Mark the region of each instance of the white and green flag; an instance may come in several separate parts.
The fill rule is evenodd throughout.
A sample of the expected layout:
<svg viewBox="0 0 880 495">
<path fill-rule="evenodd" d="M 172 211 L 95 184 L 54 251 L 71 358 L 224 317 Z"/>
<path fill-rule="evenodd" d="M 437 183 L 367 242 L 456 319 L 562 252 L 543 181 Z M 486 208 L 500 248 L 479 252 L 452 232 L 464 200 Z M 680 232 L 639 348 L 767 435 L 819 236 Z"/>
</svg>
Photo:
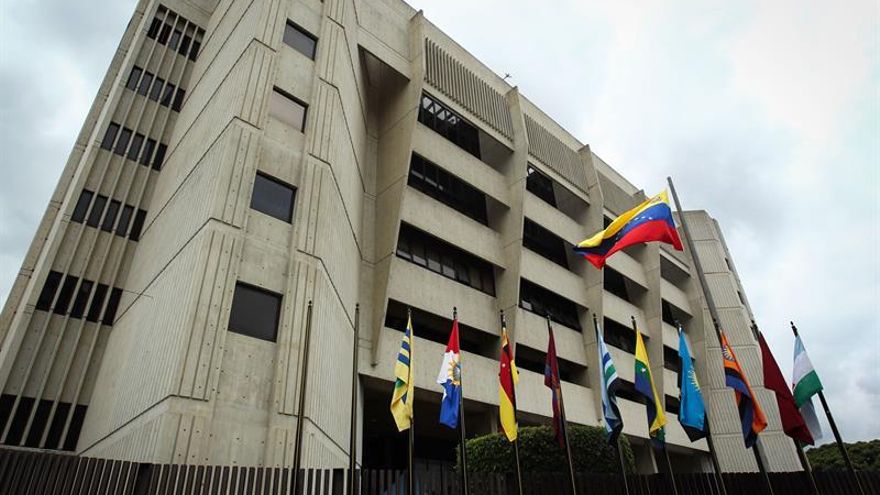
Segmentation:
<svg viewBox="0 0 880 495">
<path fill-rule="evenodd" d="M 814 440 L 822 438 L 822 432 L 812 402 L 812 397 L 820 392 L 823 388 L 818 376 L 806 352 L 800 337 L 796 335 L 794 351 L 793 386 L 793 395 L 795 403 L 804 419 L 807 426 Z"/>
</svg>

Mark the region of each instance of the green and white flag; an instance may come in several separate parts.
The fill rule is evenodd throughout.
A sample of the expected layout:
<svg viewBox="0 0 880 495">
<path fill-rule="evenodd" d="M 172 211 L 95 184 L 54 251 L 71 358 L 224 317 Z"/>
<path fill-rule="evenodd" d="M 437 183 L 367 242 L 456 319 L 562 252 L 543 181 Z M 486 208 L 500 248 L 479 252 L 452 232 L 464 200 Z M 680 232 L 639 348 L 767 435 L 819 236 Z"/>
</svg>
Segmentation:
<svg viewBox="0 0 880 495">
<path fill-rule="evenodd" d="M 822 391 L 823 387 L 802 343 L 800 336 L 796 336 L 794 351 L 793 386 L 793 395 L 795 403 L 804 419 L 807 426 L 814 440 L 819 440 L 823 435 L 812 402 L 812 397 Z"/>
</svg>

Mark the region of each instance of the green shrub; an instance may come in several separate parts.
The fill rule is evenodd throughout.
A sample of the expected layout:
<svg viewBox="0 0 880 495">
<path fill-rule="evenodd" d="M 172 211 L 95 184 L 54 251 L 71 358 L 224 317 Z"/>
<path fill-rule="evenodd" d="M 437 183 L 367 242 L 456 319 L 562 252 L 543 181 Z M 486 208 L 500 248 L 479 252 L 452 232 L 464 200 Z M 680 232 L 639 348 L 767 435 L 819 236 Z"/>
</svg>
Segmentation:
<svg viewBox="0 0 880 495">
<path fill-rule="evenodd" d="M 875 440 L 850 443 L 845 443 L 847 451 L 855 469 L 867 471 L 880 471 L 880 438 Z M 818 447 L 810 448 L 806 452 L 812 467 L 815 471 L 834 470 L 845 470 L 846 466 L 836 443 L 830 442 Z"/>
<path fill-rule="evenodd" d="M 616 450 L 608 444 L 603 427 L 569 425 L 569 433 L 574 467 L 577 472 L 620 474 L 620 464 Z M 567 472 L 568 468 L 564 450 L 559 445 L 554 435 L 552 427 L 546 426 L 520 427 L 518 436 L 521 467 L 523 472 Z M 515 472 L 514 446 L 500 433 L 496 433 L 467 440 L 468 470 L 475 472 L 508 473 Z M 620 436 L 620 442 L 628 472 L 634 472 L 634 457 L 629 443 L 625 436 Z"/>
</svg>

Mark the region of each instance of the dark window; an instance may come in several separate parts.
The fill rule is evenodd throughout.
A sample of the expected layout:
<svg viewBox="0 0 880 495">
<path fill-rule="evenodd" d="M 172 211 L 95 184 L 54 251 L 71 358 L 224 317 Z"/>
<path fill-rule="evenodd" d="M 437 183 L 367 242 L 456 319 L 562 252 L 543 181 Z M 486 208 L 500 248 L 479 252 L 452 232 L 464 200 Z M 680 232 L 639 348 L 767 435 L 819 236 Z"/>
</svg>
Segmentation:
<svg viewBox="0 0 880 495">
<path fill-rule="evenodd" d="M 606 229 L 613 223 L 613 219 L 607 216 L 608 215 L 603 215 L 603 228 Z"/>
<path fill-rule="evenodd" d="M 192 42 L 192 38 L 188 35 L 184 35 L 181 43 L 178 49 L 178 53 L 182 55 L 186 54 L 191 42 Z"/>
<path fill-rule="evenodd" d="M 139 208 L 133 220 L 131 232 L 129 238 L 134 241 L 139 241 L 141 233 L 142 228 L 145 220 L 146 211 Z"/>
<path fill-rule="evenodd" d="M 110 123 L 106 131 L 103 139 L 100 147 L 107 150 L 111 150 L 117 134 L 119 131 L 120 126 L 115 123 Z"/>
<path fill-rule="evenodd" d="M 128 227 L 134 208 L 128 205 L 125 205 L 122 210 L 119 221 L 116 228 L 116 234 L 124 237 L 126 235 Z"/>
<path fill-rule="evenodd" d="M 477 158 L 481 158 L 478 129 L 441 103 L 427 94 L 423 94 L 418 120 L 425 125 Z"/>
<path fill-rule="evenodd" d="M 493 296 L 495 295 L 494 276 L 494 270 L 491 264 L 430 235 L 416 229 L 406 224 L 401 224 L 397 250 L 398 256 L 446 277 Z"/>
<path fill-rule="evenodd" d="M 96 322 L 99 320 L 100 314 L 108 289 L 107 285 L 99 283 L 96 288 L 91 304 L 90 303 L 86 319 L 92 322 Z"/>
<path fill-rule="evenodd" d="M 64 277 L 64 282 L 58 295 L 58 298 L 53 311 L 57 314 L 65 314 L 75 291 L 78 280 L 79 278 L 68 275 Z"/>
<path fill-rule="evenodd" d="M 281 295 L 239 282 L 237 282 L 235 289 L 229 321 L 229 330 L 238 333 L 273 342 L 276 341 L 281 301 Z"/>
<path fill-rule="evenodd" d="M 681 371 L 681 361 L 678 355 L 678 351 L 670 347 L 664 345 L 663 349 L 664 357 L 664 368 L 673 371 L 677 373 Z"/>
<path fill-rule="evenodd" d="M 70 311 L 70 316 L 76 318 L 82 318 L 85 311 L 89 296 L 93 286 L 93 281 L 83 280 L 80 286 L 73 304 Z"/>
<path fill-rule="evenodd" d="M 89 216 L 86 222 L 87 226 L 96 227 L 98 226 L 105 206 L 108 198 L 99 194 L 95 199 Z"/>
<path fill-rule="evenodd" d="M 163 165 L 165 156 L 167 149 L 167 145 L 159 142 L 157 149 L 156 154 L 153 160 L 152 167 L 155 170 L 160 171 Z"/>
<path fill-rule="evenodd" d="M 276 87 L 270 96 L 269 107 L 269 115 L 289 125 L 302 132 L 304 128 L 307 110 L 307 105 L 294 97 Z"/>
<path fill-rule="evenodd" d="M 452 325 L 451 314 L 443 316 L 416 308 L 410 308 L 412 312 L 412 318 L 414 330 L 418 339 L 422 339 L 446 345 L 448 341 Z M 495 359 L 498 339 L 488 332 L 459 323 L 461 350 Z M 406 327 L 408 306 L 404 303 L 389 298 L 385 319 L 385 326 L 403 332 Z"/>
<path fill-rule="evenodd" d="M 167 24 L 163 24 L 158 37 L 158 41 L 162 44 L 166 44 L 171 33 L 171 26 Z"/>
<path fill-rule="evenodd" d="M 632 382 L 624 380 L 620 380 L 616 395 L 620 398 L 624 399 L 641 404 L 643 403 L 644 398 L 641 394 L 636 391 L 635 386 Z"/>
<path fill-rule="evenodd" d="M 182 32 L 179 30 L 174 30 L 167 45 L 173 50 L 175 50 L 178 48 L 180 40 L 182 36 Z"/>
<path fill-rule="evenodd" d="M 132 130 L 127 128 L 123 128 L 121 132 L 118 140 L 114 149 L 114 153 L 120 155 L 124 155 L 132 136 Z"/>
<path fill-rule="evenodd" d="M 676 416 L 679 414 L 680 406 L 680 399 L 676 398 L 669 395 L 665 395 L 665 410 L 671 414 Z"/>
<path fill-rule="evenodd" d="M 174 97 L 174 101 L 172 105 L 172 109 L 179 112 L 182 106 L 185 94 L 185 90 L 179 87 Z"/>
<path fill-rule="evenodd" d="M 543 317 L 549 315 L 553 321 L 581 332 L 581 328 L 576 303 L 522 278 L 520 289 L 520 306 L 527 310 Z"/>
<path fill-rule="evenodd" d="M 31 423 L 29 432 L 24 444 L 25 446 L 34 448 L 38 447 L 50 413 L 52 409 L 53 401 L 44 399 L 39 401 Z"/>
<path fill-rule="evenodd" d="M 635 349 L 635 335 L 633 329 L 608 318 L 604 318 L 604 339 L 607 344 L 629 353 L 634 353 Z M 649 340 L 647 336 L 642 335 L 645 341 Z"/>
<path fill-rule="evenodd" d="M 156 141 L 154 139 L 148 138 L 145 143 L 143 151 L 141 155 L 140 163 L 144 165 L 149 165 L 150 161 L 152 157 L 153 151 L 156 145 Z"/>
<path fill-rule="evenodd" d="M 165 83 L 164 79 L 156 77 L 150 91 L 149 98 L 155 101 L 158 101 L 162 90 Z"/>
<path fill-rule="evenodd" d="M 546 363 L 546 352 L 528 347 L 519 343 L 516 347 L 515 361 L 518 368 L 528 370 L 543 375 Z M 561 381 L 585 385 L 587 368 L 582 365 L 557 357 L 557 364 Z"/>
<path fill-rule="evenodd" d="M 288 21 L 285 27 L 283 38 L 284 43 L 311 59 L 315 58 L 317 38 L 303 29 Z"/>
<path fill-rule="evenodd" d="M 275 179 L 257 172 L 255 179 L 250 207 L 256 210 L 286 222 L 291 223 L 296 189 Z"/>
<path fill-rule="evenodd" d="M 5 439 L 4 443 L 10 445 L 20 445 L 31 412 L 34 407 L 35 399 L 28 397 L 21 397 L 18 406 L 10 420 L 10 424 L 6 426 L 10 428 Z M 13 396 L 4 394 L 3 398 L 10 397 L 14 401 Z M 10 409 L 13 404 L 11 402 Z"/>
<path fill-rule="evenodd" d="M 118 212 L 121 205 L 120 201 L 111 200 L 107 208 L 107 211 L 101 226 L 101 229 L 107 232 L 111 232 Z"/>
<path fill-rule="evenodd" d="M 741 304 L 745 305 L 745 301 L 743 296 L 741 292 L 742 291 L 737 291 L 737 294 L 741 303 Z"/>
<path fill-rule="evenodd" d="M 45 311 L 49 311 L 53 299 L 62 279 L 62 274 L 51 270 L 47 277 L 40 295 L 36 304 L 36 309 Z"/>
<path fill-rule="evenodd" d="M 193 41 L 191 51 L 190 49 L 189 55 L 189 59 L 192 61 L 196 61 L 200 47 L 200 42 L 198 41 Z"/>
<path fill-rule="evenodd" d="M 434 164 L 418 155 L 412 154 L 408 184 L 443 203 L 483 224 L 488 226 L 486 199 L 483 193 Z"/>
<path fill-rule="evenodd" d="M 530 165 L 527 165 L 527 174 L 526 189 L 553 207 L 557 206 L 552 180 L 548 177 Z"/>
<path fill-rule="evenodd" d="M 162 25 L 162 21 L 158 18 L 154 18 L 152 21 L 147 33 L 147 38 L 155 39 Z"/>
<path fill-rule="evenodd" d="M 83 190 L 80 195 L 73 212 L 71 219 L 72 221 L 82 223 L 85 218 L 87 212 L 93 195 L 92 191 Z"/>
<path fill-rule="evenodd" d="M 147 95 L 148 92 L 153 80 L 154 76 L 153 74 L 147 71 L 144 75 L 142 79 L 138 88 L 137 93 L 141 95 Z"/>
<path fill-rule="evenodd" d="M 664 299 L 661 299 L 661 303 L 662 321 L 674 327 L 678 328 L 679 323 L 686 320 L 690 317 L 681 310 L 671 304 Z"/>
<path fill-rule="evenodd" d="M 725 258 L 725 262 L 727 266 L 728 270 L 732 272 L 733 270 L 732 266 L 728 258 Z"/>
<path fill-rule="evenodd" d="M 143 71 L 140 67 L 134 66 L 131 71 L 127 82 L 126 87 L 131 90 L 135 90 L 137 88 L 137 84 Z"/>
<path fill-rule="evenodd" d="M 110 295 L 102 320 L 102 323 L 106 325 L 112 325 L 114 321 L 122 293 L 122 289 L 118 288 L 113 288 Z"/>
<path fill-rule="evenodd" d="M 525 217 L 524 224 L 523 245 L 530 250 L 563 267 L 568 269 L 568 265 L 565 242 L 561 238 L 529 219 Z"/>
<path fill-rule="evenodd" d="M 627 301 L 632 302 L 627 287 L 625 279 L 623 275 L 607 266 L 604 266 L 604 289 L 609 292 Z"/>
<path fill-rule="evenodd" d="M 171 105 L 176 86 L 170 83 L 165 86 L 163 95 L 160 104 L 167 107 Z"/>
<path fill-rule="evenodd" d="M 81 431 L 88 406 L 77 404 L 74 409 L 67 435 L 64 440 L 62 449 L 68 451 L 73 451 L 76 447 L 79 435 Z"/>
<path fill-rule="evenodd" d="M 132 160 L 137 160 L 140 151 L 144 141 L 145 136 L 139 133 L 138 133 L 133 136 L 132 143 L 128 151 L 127 157 Z"/>
</svg>

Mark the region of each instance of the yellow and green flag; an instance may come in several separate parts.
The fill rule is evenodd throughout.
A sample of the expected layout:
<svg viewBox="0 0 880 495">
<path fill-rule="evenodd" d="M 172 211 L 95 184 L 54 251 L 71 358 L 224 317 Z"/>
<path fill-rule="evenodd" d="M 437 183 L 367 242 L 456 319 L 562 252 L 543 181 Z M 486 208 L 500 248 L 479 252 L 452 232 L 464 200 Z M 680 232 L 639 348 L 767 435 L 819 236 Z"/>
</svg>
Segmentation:
<svg viewBox="0 0 880 495">
<path fill-rule="evenodd" d="M 649 435 L 653 443 L 660 448 L 665 447 L 665 429 L 666 419 L 663 404 L 658 395 L 653 381 L 647 352 L 640 332 L 635 328 L 636 338 L 635 363 L 635 390 L 645 397 L 647 420 L 649 427 Z"/>
<path fill-rule="evenodd" d="M 408 317 L 406 329 L 395 365 L 394 374 L 396 378 L 391 401 L 390 409 L 399 431 L 410 429 L 412 423 L 414 394 L 413 355 L 413 331 L 411 317 Z"/>
</svg>

